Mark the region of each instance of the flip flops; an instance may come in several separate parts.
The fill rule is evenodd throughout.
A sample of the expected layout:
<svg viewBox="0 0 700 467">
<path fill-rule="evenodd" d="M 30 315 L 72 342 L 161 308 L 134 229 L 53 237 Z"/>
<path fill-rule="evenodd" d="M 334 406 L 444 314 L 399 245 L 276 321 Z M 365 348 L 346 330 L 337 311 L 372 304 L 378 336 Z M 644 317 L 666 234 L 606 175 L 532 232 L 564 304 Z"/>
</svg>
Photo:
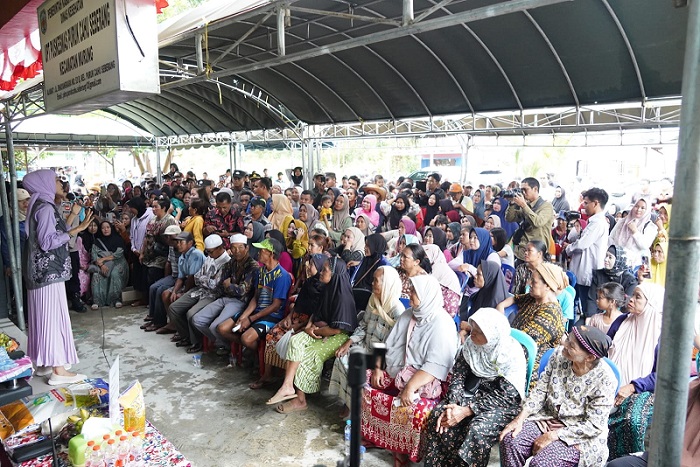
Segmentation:
<svg viewBox="0 0 700 467">
<path fill-rule="evenodd" d="M 275 411 L 276 411 L 281 414 L 288 414 L 296 412 L 302 412 L 306 410 L 308 406 L 299 407 L 297 406 L 292 406 L 288 404 L 280 404 L 275 407 Z"/>
<path fill-rule="evenodd" d="M 273 397 L 266 402 L 266 405 L 274 405 L 279 404 L 286 401 L 297 398 L 297 394 L 293 394 L 291 395 L 286 395 L 277 397 Z"/>
<path fill-rule="evenodd" d="M 254 382 L 249 384 L 249 388 L 255 390 L 261 389 L 271 384 L 271 382 L 269 381 L 262 380 L 258 380 Z"/>
</svg>

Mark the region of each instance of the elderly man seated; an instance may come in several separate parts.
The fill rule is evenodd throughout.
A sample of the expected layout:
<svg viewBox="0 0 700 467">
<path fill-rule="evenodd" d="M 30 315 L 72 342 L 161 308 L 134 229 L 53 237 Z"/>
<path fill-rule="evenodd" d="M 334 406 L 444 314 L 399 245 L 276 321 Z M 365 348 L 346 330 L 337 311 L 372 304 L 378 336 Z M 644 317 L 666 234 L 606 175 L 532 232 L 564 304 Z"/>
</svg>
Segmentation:
<svg viewBox="0 0 700 467">
<path fill-rule="evenodd" d="M 250 257 L 247 237 L 242 234 L 235 234 L 230 237 L 230 250 L 232 257 L 230 261 L 224 265 L 222 270 L 219 294 L 221 297 L 211 303 L 192 316 L 190 323 L 195 329 L 221 348 L 224 355 L 229 353 L 226 341 L 217 330 L 219 324 L 239 314 L 248 304 L 255 294 L 260 268 L 257 262 Z"/>
</svg>

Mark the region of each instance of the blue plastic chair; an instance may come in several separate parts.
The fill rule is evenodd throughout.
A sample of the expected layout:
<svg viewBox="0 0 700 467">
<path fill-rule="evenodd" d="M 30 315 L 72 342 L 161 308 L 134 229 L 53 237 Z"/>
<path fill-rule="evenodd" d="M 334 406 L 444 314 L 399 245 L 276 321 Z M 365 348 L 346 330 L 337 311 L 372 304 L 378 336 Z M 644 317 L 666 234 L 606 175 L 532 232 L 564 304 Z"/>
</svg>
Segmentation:
<svg viewBox="0 0 700 467">
<path fill-rule="evenodd" d="M 538 377 L 543 373 L 555 349 L 549 349 L 542 356 L 538 370 Z M 621 377 L 619 368 L 608 358 L 606 357 L 602 359 L 609 365 L 616 377 L 618 383 L 616 389 L 615 394 L 618 391 L 621 383 Z"/>
<path fill-rule="evenodd" d="M 400 300 L 400 301 L 404 306 L 407 309 L 411 307 L 410 303 L 410 299 L 401 297 L 403 298 L 398 299 Z"/>
<path fill-rule="evenodd" d="M 508 291 L 512 293 L 513 284 L 514 282 L 515 272 L 516 272 L 515 268 L 511 266 L 506 264 L 501 264 L 501 270 L 504 276 L 506 283 L 508 287 Z"/>
<path fill-rule="evenodd" d="M 513 320 L 517 314 L 519 309 L 518 310 L 518 305 L 514 304 L 504 309 L 504 313 L 507 319 L 512 323 Z"/>
<path fill-rule="evenodd" d="M 700 376 L 700 353 L 699 351 L 696 357 L 696 370 L 699 376 Z"/>
<path fill-rule="evenodd" d="M 537 353 L 537 346 L 534 340 L 526 333 L 517 329 L 511 329 L 511 336 L 521 344 L 527 350 L 527 369 L 525 393 L 526 395 L 528 394 L 532 373 L 534 369 L 535 360 Z"/>
</svg>

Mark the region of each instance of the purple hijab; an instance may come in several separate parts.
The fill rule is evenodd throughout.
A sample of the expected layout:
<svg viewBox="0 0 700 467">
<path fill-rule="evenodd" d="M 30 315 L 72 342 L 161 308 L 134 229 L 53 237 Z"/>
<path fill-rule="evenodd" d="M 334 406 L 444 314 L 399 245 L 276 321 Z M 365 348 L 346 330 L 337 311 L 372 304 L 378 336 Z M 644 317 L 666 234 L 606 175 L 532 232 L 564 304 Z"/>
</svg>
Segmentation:
<svg viewBox="0 0 700 467">
<path fill-rule="evenodd" d="M 31 213 L 33 207 L 36 201 L 40 199 L 55 206 L 56 186 L 56 179 L 57 175 L 54 171 L 47 169 L 43 169 L 28 173 L 22 180 L 23 187 L 31 194 L 30 201 L 27 210 L 27 214 Z"/>
</svg>

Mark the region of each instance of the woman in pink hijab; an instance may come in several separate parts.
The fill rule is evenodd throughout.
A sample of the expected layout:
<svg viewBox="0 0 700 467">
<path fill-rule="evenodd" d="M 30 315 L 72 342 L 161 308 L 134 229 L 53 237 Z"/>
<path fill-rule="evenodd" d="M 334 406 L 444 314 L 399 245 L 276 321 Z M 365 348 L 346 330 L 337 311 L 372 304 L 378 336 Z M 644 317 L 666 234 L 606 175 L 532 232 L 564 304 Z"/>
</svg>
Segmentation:
<svg viewBox="0 0 700 467">
<path fill-rule="evenodd" d="M 375 195 L 371 194 L 364 195 L 362 202 L 361 207 L 355 209 L 355 215 L 356 217 L 362 214 L 368 217 L 370 222 L 375 229 L 379 223 L 379 213 L 375 209 L 377 203 L 377 199 Z"/>
</svg>

